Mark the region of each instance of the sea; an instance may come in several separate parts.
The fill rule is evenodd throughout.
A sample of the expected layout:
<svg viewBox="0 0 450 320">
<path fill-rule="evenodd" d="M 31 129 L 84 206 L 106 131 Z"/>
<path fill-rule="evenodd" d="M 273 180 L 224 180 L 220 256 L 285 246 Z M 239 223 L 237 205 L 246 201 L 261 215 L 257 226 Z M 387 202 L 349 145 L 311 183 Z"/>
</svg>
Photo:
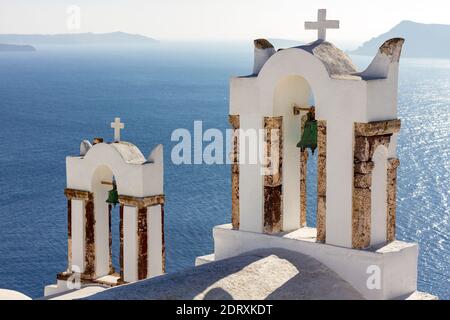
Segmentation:
<svg viewBox="0 0 450 320">
<path fill-rule="evenodd" d="M 121 139 L 136 144 L 146 157 L 159 142 L 165 145 L 165 227 L 167 272 L 175 272 L 194 265 L 195 257 L 213 252 L 212 227 L 231 221 L 230 166 L 222 164 L 174 165 L 169 154 L 176 141 L 170 141 L 174 129 L 185 128 L 192 132 L 195 120 L 203 120 L 203 129 L 216 128 L 224 132 L 228 127 L 229 77 L 251 73 L 253 61 L 252 43 L 216 42 L 163 42 L 148 47 L 40 47 L 33 53 L 0 53 L 0 287 L 20 291 L 34 298 L 42 297 L 44 285 L 55 283 L 55 275 L 67 268 L 67 203 L 63 191 L 65 187 L 65 156 L 78 154 L 81 140 L 102 137 L 110 141 L 114 136 L 109 124 L 118 116 L 125 124 Z M 442 299 L 450 299 L 450 214 L 448 200 L 449 188 L 450 60 L 418 59 L 403 58 L 400 67 L 398 110 L 402 123 L 397 152 L 401 162 L 398 172 L 397 239 L 419 243 L 418 289 L 437 295 Z M 312 163 L 308 168 L 308 225 L 314 225 L 316 169 Z M 112 217 L 114 265 L 118 260 L 118 213 L 115 209 Z M 371 61 L 371 57 L 351 56 L 361 70 Z"/>
</svg>

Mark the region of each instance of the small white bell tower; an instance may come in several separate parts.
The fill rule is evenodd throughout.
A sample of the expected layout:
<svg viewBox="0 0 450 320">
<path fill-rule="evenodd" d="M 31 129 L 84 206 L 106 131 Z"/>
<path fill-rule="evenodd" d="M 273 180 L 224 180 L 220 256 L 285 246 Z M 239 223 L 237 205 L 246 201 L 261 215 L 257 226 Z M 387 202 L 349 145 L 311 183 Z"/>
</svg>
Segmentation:
<svg viewBox="0 0 450 320">
<path fill-rule="evenodd" d="M 163 158 L 163 146 L 158 144 L 146 159 L 139 149 L 131 143 L 120 141 L 120 129 L 125 128 L 119 117 L 111 125 L 115 132 L 114 142 L 107 143 L 100 139 L 95 139 L 93 145 L 86 140 L 81 143 L 79 156 L 68 156 L 66 160 L 67 180 L 67 187 L 64 192 L 67 198 L 68 238 L 68 269 L 57 275 L 57 284 L 45 287 L 45 296 L 73 289 L 75 281 L 79 285 L 96 283 L 100 285 L 111 286 L 135 281 L 163 274 L 165 266 L 164 223 Z M 120 252 L 119 256 L 120 270 L 114 270 L 112 263 L 112 255 L 111 210 L 116 201 L 120 208 Z"/>
</svg>

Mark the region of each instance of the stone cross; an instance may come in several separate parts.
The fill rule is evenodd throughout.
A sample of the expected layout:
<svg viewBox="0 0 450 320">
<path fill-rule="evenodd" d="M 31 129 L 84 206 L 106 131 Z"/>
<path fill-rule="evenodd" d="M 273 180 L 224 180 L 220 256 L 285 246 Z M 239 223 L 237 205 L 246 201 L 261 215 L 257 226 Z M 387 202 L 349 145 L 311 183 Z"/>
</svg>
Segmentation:
<svg viewBox="0 0 450 320">
<path fill-rule="evenodd" d="M 122 123 L 120 122 L 120 118 L 115 118 L 115 121 L 111 123 L 111 128 L 115 129 L 114 130 L 114 142 L 119 142 L 120 140 L 120 130 L 123 129 L 124 129 L 124 123 Z"/>
<path fill-rule="evenodd" d="M 318 30 L 318 39 L 321 40 L 325 41 L 326 39 L 326 29 L 338 29 L 339 27 L 339 20 L 326 20 L 326 9 L 319 9 L 318 12 L 318 21 L 314 22 L 310 22 L 310 21 L 305 22 L 305 29 L 308 30 Z"/>
</svg>

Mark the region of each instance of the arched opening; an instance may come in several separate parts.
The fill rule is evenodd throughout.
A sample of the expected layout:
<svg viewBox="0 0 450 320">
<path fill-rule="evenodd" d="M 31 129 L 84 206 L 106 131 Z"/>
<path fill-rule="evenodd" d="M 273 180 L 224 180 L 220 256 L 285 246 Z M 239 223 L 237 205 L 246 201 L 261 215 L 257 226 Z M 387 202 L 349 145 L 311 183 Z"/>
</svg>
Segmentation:
<svg viewBox="0 0 450 320">
<path fill-rule="evenodd" d="M 381 145 L 376 148 L 372 157 L 372 161 L 374 162 L 374 167 L 372 173 L 371 202 L 371 237 L 370 241 L 371 245 L 378 245 L 386 242 L 387 236 L 387 165 L 388 151 L 386 147 Z"/>
<path fill-rule="evenodd" d="M 107 165 L 101 165 L 95 171 L 92 178 L 92 191 L 94 195 L 95 234 L 95 261 L 96 277 L 102 277 L 108 275 L 114 275 L 117 279 L 121 268 L 119 259 L 120 255 L 120 206 L 107 203 L 109 192 L 113 189 L 115 182 L 114 176 L 112 171 Z"/>
<path fill-rule="evenodd" d="M 300 76 L 294 75 L 282 78 L 276 87 L 274 95 L 274 115 L 283 117 L 282 124 L 282 134 L 283 138 L 282 147 L 282 188 L 283 200 L 282 209 L 283 231 L 289 231 L 308 226 L 314 228 L 316 219 L 317 193 L 317 149 L 313 155 L 309 149 L 302 151 L 297 146 L 302 136 L 302 132 L 306 122 L 308 112 L 314 104 L 314 96 L 311 88 L 307 80 Z"/>
</svg>

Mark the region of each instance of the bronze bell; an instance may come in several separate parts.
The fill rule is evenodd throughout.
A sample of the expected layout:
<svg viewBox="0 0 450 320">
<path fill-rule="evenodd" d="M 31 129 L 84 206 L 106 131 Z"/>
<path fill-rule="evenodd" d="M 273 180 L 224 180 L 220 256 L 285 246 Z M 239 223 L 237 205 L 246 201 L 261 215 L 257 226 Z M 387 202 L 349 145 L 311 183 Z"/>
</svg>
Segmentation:
<svg viewBox="0 0 450 320">
<path fill-rule="evenodd" d="M 117 188 L 116 184 L 113 184 L 113 189 L 108 192 L 108 199 L 105 201 L 110 204 L 111 204 L 115 207 L 119 202 L 118 200 L 119 196 L 118 195 Z"/>
<path fill-rule="evenodd" d="M 315 119 L 314 113 L 315 112 L 311 111 L 307 114 L 308 118 L 305 123 L 303 133 L 301 139 L 297 145 L 297 147 L 301 148 L 302 151 L 309 147 L 314 155 L 314 152 L 317 147 L 317 122 Z"/>
</svg>

